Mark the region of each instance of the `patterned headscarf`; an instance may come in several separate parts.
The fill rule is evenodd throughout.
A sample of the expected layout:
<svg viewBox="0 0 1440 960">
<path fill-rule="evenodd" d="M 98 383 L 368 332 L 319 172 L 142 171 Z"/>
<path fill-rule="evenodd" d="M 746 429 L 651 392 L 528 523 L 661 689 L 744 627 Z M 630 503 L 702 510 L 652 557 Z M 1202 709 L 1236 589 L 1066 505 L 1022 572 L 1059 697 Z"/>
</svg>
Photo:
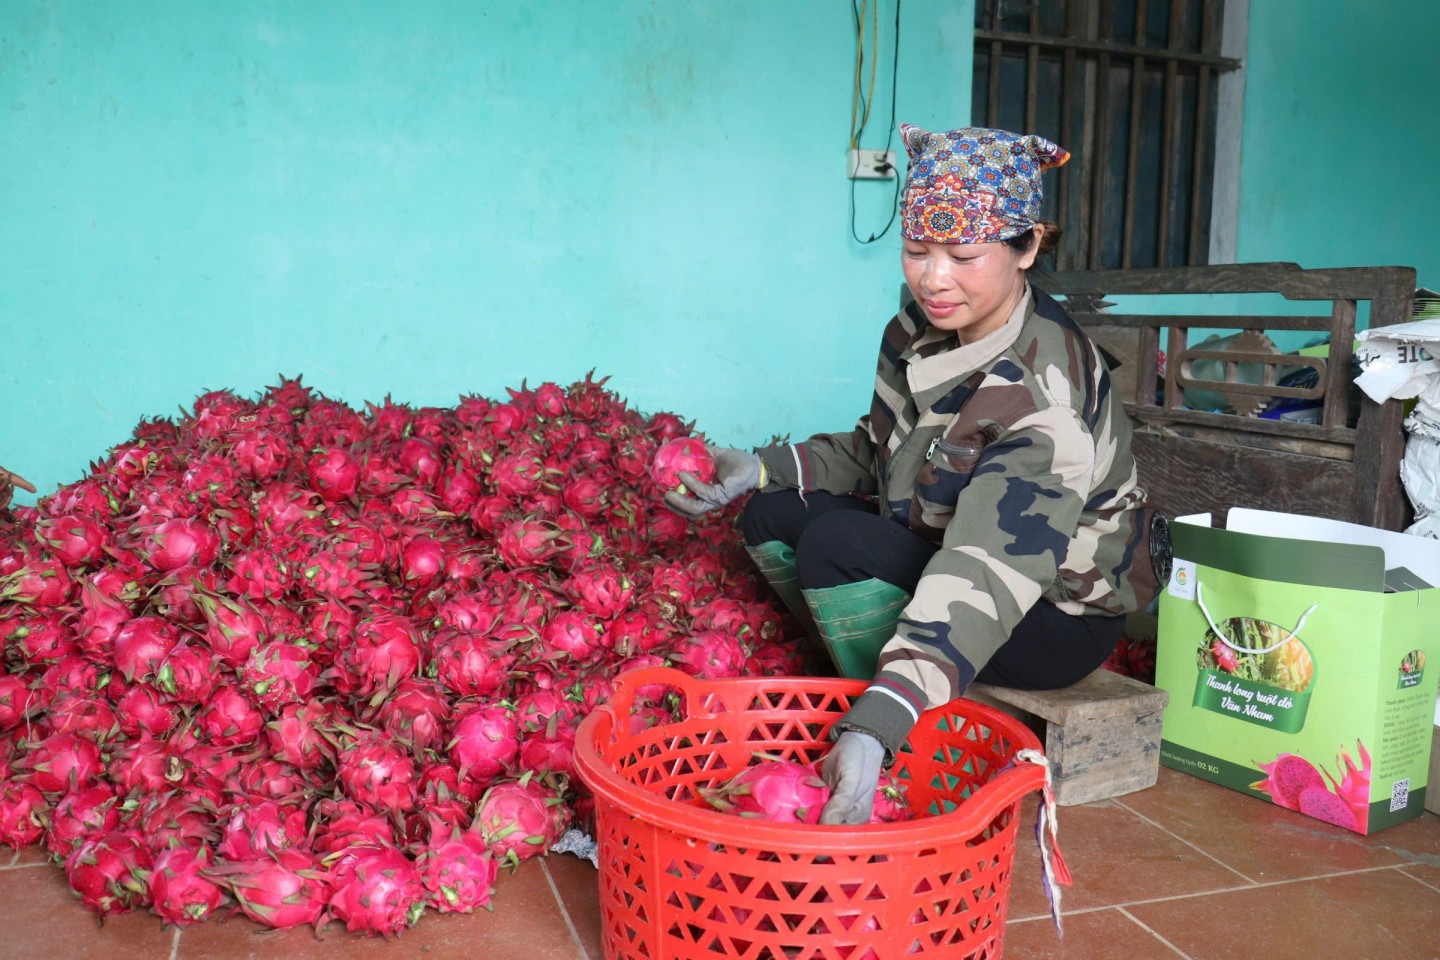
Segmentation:
<svg viewBox="0 0 1440 960">
<path fill-rule="evenodd" d="M 902 234 L 906 239 L 947 243 L 973 243 L 994 242 L 1012 238 L 1032 228 L 1038 218 L 1042 200 L 1041 171 L 1065 164 L 1070 154 L 1050 141 L 1034 135 L 1021 136 L 1001 130 L 970 127 L 936 134 L 904 123 L 900 129 L 910 161 L 901 207 Z"/>
</svg>

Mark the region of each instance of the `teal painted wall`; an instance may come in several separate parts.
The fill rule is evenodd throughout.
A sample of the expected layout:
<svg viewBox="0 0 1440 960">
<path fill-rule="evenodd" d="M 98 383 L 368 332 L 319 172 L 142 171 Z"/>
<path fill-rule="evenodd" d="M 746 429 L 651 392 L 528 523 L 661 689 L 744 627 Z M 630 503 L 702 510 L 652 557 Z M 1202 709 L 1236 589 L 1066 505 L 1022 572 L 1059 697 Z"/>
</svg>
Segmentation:
<svg viewBox="0 0 1440 960">
<path fill-rule="evenodd" d="M 1435 170 L 1440 153 L 1440 123 L 1435 122 L 1433 102 L 1440 85 L 1440 4 L 1398 0 L 1310 0 L 1304 3 L 1251 0 L 1237 253 L 1240 261 L 1293 260 L 1307 267 L 1414 265 L 1421 285 L 1440 286 L 1440 246 L 1433 233 L 1440 221 L 1440 198 Z"/>
<path fill-rule="evenodd" d="M 353 404 L 383 398 L 448 406 L 466 391 L 495 396 L 524 380 L 570 382 L 593 368 L 642 411 L 676 410 L 724 443 L 761 443 L 773 434 L 848 428 L 868 404 L 879 332 L 898 299 L 897 231 L 867 247 L 850 238 L 850 183 L 845 176 L 856 46 L 850 4 L 833 0 L 653 0 L 247 2 L 10 0 L 0 5 L 0 250 L 0 351 L 0 462 L 49 490 L 74 478 L 145 416 L 168 415 L 206 389 L 226 386 L 251 395 L 286 372 Z M 905 0 L 897 119 L 935 126 L 963 124 L 969 101 L 971 3 Z M 882 60 L 866 147 L 883 148 L 889 113 L 893 6 L 885 3 L 878 30 Z M 868 181 L 856 185 L 857 228 L 863 238 L 884 225 L 893 185 Z"/>
</svg>

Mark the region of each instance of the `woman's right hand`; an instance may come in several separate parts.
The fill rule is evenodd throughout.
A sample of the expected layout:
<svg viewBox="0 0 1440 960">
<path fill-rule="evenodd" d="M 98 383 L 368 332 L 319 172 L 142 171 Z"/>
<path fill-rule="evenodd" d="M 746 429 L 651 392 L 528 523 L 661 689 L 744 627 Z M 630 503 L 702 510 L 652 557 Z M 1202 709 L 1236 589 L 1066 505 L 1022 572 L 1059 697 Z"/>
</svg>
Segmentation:
<svg viewBox="0 0 1440 960">
<path fill-rule="evenodd" d="M 37 489 L 22 477 L 12 473 L 0 466 L 0 509 L 7 507 L 10 503 L 14 488 L 18 487 L 30 493 L 35 493 Z"/>
<path fill-rule="evenodd" d="M 714 509 L 724 507 L 737 498 L 760 486 L 762 468 L 760 458 L 752 452 L 730 448 L 710 448 L 716 471 L 714 483 L 704 483 L 690 473 L 682 472 L 678 475 L 687 493 L 672 491 L 665 493 L 664 501 L 670 508 L 687 517 L 695 519 Z"/>
</svg>

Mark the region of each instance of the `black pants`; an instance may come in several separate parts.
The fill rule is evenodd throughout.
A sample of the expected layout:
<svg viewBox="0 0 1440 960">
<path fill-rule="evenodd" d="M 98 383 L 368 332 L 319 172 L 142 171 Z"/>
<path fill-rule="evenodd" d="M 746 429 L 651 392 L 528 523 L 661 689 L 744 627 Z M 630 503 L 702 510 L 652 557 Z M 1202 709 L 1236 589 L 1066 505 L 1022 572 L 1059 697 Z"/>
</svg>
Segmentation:
<svg viewBox="0 0 1440 960">
<path fill-rule="evenodd" d="M 803 589 L 819 589 L 877 578 L 913 593 L 924 569 L 938 547 L 899 523 L 879 517 L 876 506 L 858 498 L 818 492 L 807 493 L 803 501 L 793 490 L 752 496 L 742 517 L 742 530 L 747 545 L 781 541 L 795 548 L 797 575 Z M 979 671 L 977 681 L 1018 689 L 1051 689 L 1072 684 L 1097 669 L 1113 651 L 1123 631 L 1124 618 L 1097 615 L 1081 616 L 1066 614 L 1042 599 L 1029 610 L 1004 644 Z"/>
</svg>

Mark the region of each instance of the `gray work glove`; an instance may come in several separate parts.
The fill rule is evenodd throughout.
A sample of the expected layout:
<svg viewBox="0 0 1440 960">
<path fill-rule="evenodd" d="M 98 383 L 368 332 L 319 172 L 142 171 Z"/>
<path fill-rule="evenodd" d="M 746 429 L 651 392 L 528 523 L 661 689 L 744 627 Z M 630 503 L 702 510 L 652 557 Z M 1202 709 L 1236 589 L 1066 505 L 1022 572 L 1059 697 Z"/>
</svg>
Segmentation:
<svg viewBox="0 0 1440 960">
<path fill-rule="evenodd" d="M 831 797 L 821 812 L 820 823 L 831 825 L 856 825 L 868 823 L 871 815 L 885 752 L 884 746 L 872 735 L 854 730 L 844 731 L 821 764 L 821 778 L 832 788 Z"/>
<path fill-rule="evenodd" d="M 724 507 L 737 498 L 759 486 L 761 471 L 761 461 L 757 454 L 743 450 L 711 447 L 710 451 L 716 467 L 716 476 L 713 483 L 704 483 L 690 473 L 682 472 L 677 475 L 686 489 L 686 494 L 671 490 L 665 494 L 664 501 L 674 511 L 692 519 L 698 518 L 711 510 Z"/>
</svg>

